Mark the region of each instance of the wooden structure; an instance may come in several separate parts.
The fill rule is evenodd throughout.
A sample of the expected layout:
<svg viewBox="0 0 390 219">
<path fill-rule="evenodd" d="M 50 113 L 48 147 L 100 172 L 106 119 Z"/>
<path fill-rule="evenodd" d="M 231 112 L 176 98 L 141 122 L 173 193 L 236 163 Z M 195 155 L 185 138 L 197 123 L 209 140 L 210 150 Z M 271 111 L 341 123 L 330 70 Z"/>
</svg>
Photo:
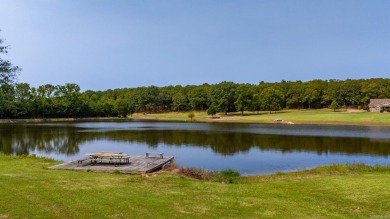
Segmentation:
<svg viewBox="0 0 390 219">
<path fill-rule="evenodd" d="M 75 160 L 50 167 L 50 169 L 64 169 L 86 171 L 107 172 L 111 172 L 118 171 L 122 173 L 149 173 L 161 169 L 165 165 L 170 163 L 175 158 L 171 156 L 165 156 L 161 153 L 152 153 L 148 152 L 147 156 L 143 155 L 132 155 L 122 154 L 122 156 L 116 156 L 119 154 L 115 152 L 114 156 L 108 156 L 108 154 L 96 153 L 92 154 L 88 154 L 89 156 L 79 160 Z M 159 155 L 157 156 L 150 156 L 152 155 Z"/>
<path fill-rule="evenodd" d="M 390 99 L 370 99 L 369 108 L 370 112 L 381 112 L 385 111 L 390 112 Z"/>
<path fill-rule="evenodd" d="M 82 162 L 87 160 L 90 159 L 90 164 L 93 165 L 100 163 L 105 163 L 118 165 L 125 164 L 129 164 L 130 162 L 129 158 L 130 158 L 127 154 L 119 153 L 102 152 L 100 153 L 96 153 L 86 154 L 90 157 L 89 158 L 80 160 L 78 160 L 78 166 L 82 166 Z M 148 156 L 148 154 L 145 155 Z"/>
</svg>

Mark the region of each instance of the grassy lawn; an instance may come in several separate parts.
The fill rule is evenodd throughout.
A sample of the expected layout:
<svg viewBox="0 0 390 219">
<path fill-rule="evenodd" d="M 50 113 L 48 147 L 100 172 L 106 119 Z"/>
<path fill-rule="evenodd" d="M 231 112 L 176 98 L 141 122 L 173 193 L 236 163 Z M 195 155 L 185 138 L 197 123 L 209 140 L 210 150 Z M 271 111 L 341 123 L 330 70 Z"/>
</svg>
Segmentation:
<svg viewBox="0 0 390 219">
<path fill-rule="evenodd" d="M 204 122 L 237 122 L 260 123 L 273 123 L 275 119 L 281 119 L 285 122 L 300 123 L 320 123 L 324 124 L 328 123 L 345 124 L 381 125 L 390 125 L 390 113 L 373 113 L 364 111 L 356 112 L 345 112 L 339 111 L 333 112 L 332 110 L 322 109 L 320 110 L 284 110 L 272 113 L 266 112 L 261 112 L 258 114 L 255 112 L 245 112 L 244 117 L 239 113 L 228 113 L 228 117 L 223 114 L 215 115 L 220 118 L 211 118 L 204 112 L 196 112 L 193 121 Z M 188 112 L 173 112 L 169 113 L 147 114 L 146 115 L 140 114 L 133 115 L 133 118 L 138 119 L 163 120 L 182 121 L 191 121 L 188 116 Z"/>
<path fill-rule="evenodd" d="M 245 177 L 239 178 L 235 184 L 230 184 L 196 180 L 166 172 L 144 175 L 136 175 L 69 171 L 65 170 L 51 170 L 46 168 L 59 162 L 42 158 L 0 156 L 0 218 L 222 218 L 375 218 L 387 218 L 390 214 L 390 167 L 369 167 L 361 165 L 338 166 L 323 167 L 308 171 L 266 176 Z"/>
</svg>

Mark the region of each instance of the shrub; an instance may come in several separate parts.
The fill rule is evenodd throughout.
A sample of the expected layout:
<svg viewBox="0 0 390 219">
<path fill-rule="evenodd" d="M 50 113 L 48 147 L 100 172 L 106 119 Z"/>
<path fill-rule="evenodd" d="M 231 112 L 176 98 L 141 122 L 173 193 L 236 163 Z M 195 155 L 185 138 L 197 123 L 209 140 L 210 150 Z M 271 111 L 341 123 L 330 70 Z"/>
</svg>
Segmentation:
<svg viewBox="0 0 390 219">
<path fill-rule="evenodd" d="M 339 109 L 339 105 L 336 100 L 333 100 L 330 106 L 331 110 L 332 108 L 334 112 L 338 109 Z"/>
<path fill-rule="evenodd" d="M 231 177 L 236 177 L 240 176 L 240 173 L 231 169 L 227 169 L 220 172 L 220 174 L 224 175 L 222 176 Z"/>
<path fill-rule="evenodd" d="M 115 174 L 119 174 L 122 173 L 118 170 L 114 170 L 113 173 Z"/>
<path fill-rule="evenodd" d="M 217 107 L 213 104 L 211 104 L 207 111 L 207 114 L 213 116 L 217 113 Z"/>
<path fill-rule="evenodd" d="M 225 170 L 224 170 L 215 174 L 213 178 L 213 181 L 227 183 L 236 183 L 238 178 L 240 175 L 240 173 L 231 169 L 227 169 Z"/>
<path fill-rule="evenodd" d="M 188 115 L 188 116 L 191 120 L 192 122 L 192 120 L 195 116 L 196 115 L 192 112 L 191 111 Z"/>
</svg>

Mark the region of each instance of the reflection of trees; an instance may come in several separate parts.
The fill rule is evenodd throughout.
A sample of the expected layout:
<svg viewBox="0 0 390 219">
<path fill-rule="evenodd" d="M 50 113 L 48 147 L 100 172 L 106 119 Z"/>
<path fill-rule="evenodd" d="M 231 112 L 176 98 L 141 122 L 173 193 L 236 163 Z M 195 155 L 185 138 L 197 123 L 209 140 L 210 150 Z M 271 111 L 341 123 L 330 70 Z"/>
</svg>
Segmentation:
<svg viewBox="0 0 390 219">
<path fill-rule="evenodd" d="M 235 153 L 249 151 L 252 147 L 256 147 L 262 150 L 276 150 L 284 152 L 301 151 L 315 152 L 319 154 L 335 153 L 352 154 L 359 154 L 382 155 L 386 156 L 390 154 L 390 140 L 376 141 L 372 141 L 368 138 L 323 137 L 311 136 L 272 135 L 247 133 L 221 132 L 215 132 L 179 130 L 144 130 L 142 131 L 120 131 L 101 133 L 103 138 L 113 140 L 120 140 L 124 141 L 146 143 L 149 145 L 156 145 L 158 142 L 176 146 L 189 145 L 201 147 L 210 147 L 215 152 L 226 155 L 231 155 Z"/>
<path fill-rule="evenodd" d="M 81 132 L 75 132 L 74 128 L 70 127 L 58 127 L 36 126 L 10 125 L 0 127 L 0 153 L 9 154 L 27 154 L 31 151 L 36 150 L 47 152 L 52 152 L 64 154 L 76 154 L 79 150 L 79 144 L 89 140 L 85 138 Z"/>
<path fill-rule="evenodd" d="M 305 152 L 315 152 L 319 154 L 335 153 L 350 154 L 363 154 L 387 156 L 390 154 L 390 140 L 386 139 L 373 141 L 368 138 L 321 137 L 307 136 L 271 135 L 249 133 L 188 130 L 131 130 L 109 131 L 102 132 L 93 130 L 92 131 L 84 130 L 70 126 L 43 126 L 10 125 L 6 126 L 0 126 L 0 153 L 11 154 L 28 154 L 30 151 L 35 150 L 65 154 L 69 155 L 79 153 L 79 144 L 94 140 L 105 140 L 142 143 L 156 148 L 160 142 L 175 147 L 189 146 L 210 148 L 217 153 L 225 155 L 232 155 L 236 153 L 248 151 L 252 148 L 257 148 L 261 150 L 276 150 L 284 152 L 300 151 Z"/>
</svg>

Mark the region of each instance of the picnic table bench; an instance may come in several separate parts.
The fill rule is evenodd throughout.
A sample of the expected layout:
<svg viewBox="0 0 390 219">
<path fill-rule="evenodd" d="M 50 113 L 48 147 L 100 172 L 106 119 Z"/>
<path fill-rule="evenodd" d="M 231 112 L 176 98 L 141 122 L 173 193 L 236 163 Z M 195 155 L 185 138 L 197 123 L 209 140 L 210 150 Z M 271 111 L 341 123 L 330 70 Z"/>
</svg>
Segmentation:
<svg viewBox="0 0 390 219">
<path fill-rule="evenodd" d="M 163 158 L 163 153 L 153 152 L 146 152 L 146 157 L 154 157 Z"/>
<path fill-rule="evenodd" d="M 77 160 L 78 163 L 77 166 L 83 166 L 82 162 L 83 163 L 85 161 L 90 161 L 89 165 L 90 163 L 91 165 L 91 159 L 89 158 L 85 158 Z"/>
<path fill-rule="evenodd" d="M 86 154 L 88 155 L 92 165 L 94 164 L 101 163 L 116 164 L 114 165 L 129 164 L 130 162 L 130 157 L 126 154 L 120 153 L 116 153 L 102 152 L 100 153 L 96 153 Z"/>
</svg>

